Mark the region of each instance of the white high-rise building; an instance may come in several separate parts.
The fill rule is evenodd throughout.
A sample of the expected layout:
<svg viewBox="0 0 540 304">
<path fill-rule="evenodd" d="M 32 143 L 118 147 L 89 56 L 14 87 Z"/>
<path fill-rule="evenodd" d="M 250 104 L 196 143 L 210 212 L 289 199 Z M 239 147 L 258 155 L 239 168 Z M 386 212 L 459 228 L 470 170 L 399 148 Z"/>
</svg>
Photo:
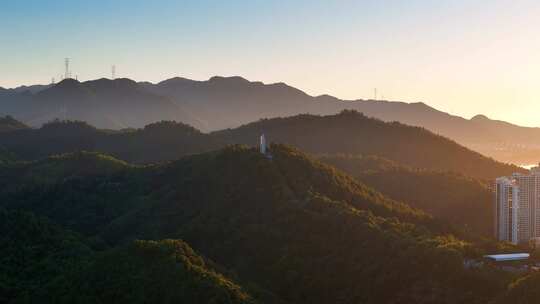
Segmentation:
<svg viewBox="0 0 540 304">
<path fill-rule="evenodd" d="M 266 139 L 264 134 L 263 133 L 260 137 L 260 153 L 264 154 L 265 156 L 267 152 Z"/>
<path fill-rule="evenodd" d="M 496 179 L 495 186 L 495 235 L 497 239 L 511 242 L 515 244 L 522 243 L 527 243 L 531 239 L 540 237 L 540 167 L 531 168 L 530 174 L 514 174 L 509 177 L 501 177 Z"/>
<path fill-rule="evenodd" d="M 515 180 L 513 178 L 505 177 L 496 178 L 495 197 L 495 235 L 498 240 L 511 242 L 517 244 L 518 242 L 518 223 L 519 205 L 515 202 L 518 202 L 519 190 Z"/>
</svg>

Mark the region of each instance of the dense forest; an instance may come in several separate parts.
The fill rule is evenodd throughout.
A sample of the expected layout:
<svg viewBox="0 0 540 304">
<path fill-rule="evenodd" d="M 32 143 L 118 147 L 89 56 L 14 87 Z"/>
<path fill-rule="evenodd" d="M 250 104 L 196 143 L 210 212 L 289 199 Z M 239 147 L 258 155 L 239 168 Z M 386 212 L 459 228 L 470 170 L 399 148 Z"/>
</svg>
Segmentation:
<svg viewBox="0 0 540 304">
<path fill-rule="evenodd" d="M 26 129 L 13 132 L 0 133 L 0 146 L 14 153 L 22 159 L 27 160 L 41 159 L 50 155 L 81 151 L 98 151 L 113 155 L 120 159 L 135 163 L 144 163 L 173 160 L 185 155 L 194 154 L 216 149 L 225 145 L 219 145 L 209 136 L 187 125 L 170 121 L 166 121 L 150 124 L 140 129 L 131 129 L 116 131 L 98 129 L 84 122 L 76 121 L 56 121 L 45 124 L 40 129 Z"/>
<path fill-rule="evenodd" d="M 255 303 L 251 297 L 236 284 L 212 268 L 184 242 L 177 240 L 149 241 L 136 241 L 114 248 L 108 248 L 94 240 L 84 239 L 81 235 L 65 229 L 42 217 L 26 212 L 0 209 L 0 228 L 3 233 L 0 237 L 0 244 L 2 248 L 0 286 L 0 303 L 167 303 L 181 302 L 188 303 Z"/>
<path fill-rule="evenodd" d="M 57 278 L 61 278 L 63 275 L 85 265 L 92 254 L 92 248 L 86 244 L 80 236 L 59 226 L 46 219 L 27 212 L 17 211 L 10 211 L 0 208 L 0 246 L 2 254 L 0 258 L 0 303 L 26 303 L 37 302 L 40 297 L 48 294 L 49 287 Z"/>
<path fill-rule="evenodd" d="M 519 304 L 540 303 L 540 273 L 535 273 L 519 279 L 515 282 L 510 285 L 505 295 L 499 298 L 496 302 L 496 304 Z"/>
<path fill-rule="evenodd" d="M 332 165 L 352 175 L 360 181 L 373 188 L 396 200 L 406 202 L 413 207 L 423 210 L 437 218 L 447 220 L 465 231 L 485 236 L 491 236 L 493 232 L 493 208 L 492 204 L 493 194 L 488 185 L 485 183 L 458 173 L 411 168 L 377 156 L 347 155 L 331 155 L 319 157 L 321 161 Z"/>
<path fill-rule="evenodd" d="M 1 285 L 6 301 L 14 303 L 38 298 L 55 302 L 119 303 L 136 302 L 242 303 L 442 303 L 485 303 L 502 295 L 515 276 L 489 267 L 467 269 L 463 267 L 464 259 L 479 257 L 484 253 L 502 245 L 461 239 L 455 228 L 403 203 L 391 199 L 333 168 L 291 147 L 273 144 L 271 160 L 251 148 L 238 146 L 182 158 L 174 162 L 144 166 L 132 165 L 99 153 L 81 152 L 51 157 L 37 161 L 12 163 L 0 169 L 0 204 L 3 209 L 2 231 L 11 231 L 1 241 L 7 253 L 1 265 L 5 270 Z M 35 265 L 17 261 L 32 260 Z M 22 248 L 27 248 L 24 254 L 17 254 Z"/>
<path fill-rule="evenodd" d="M 6 150 L 0 147 L 0 166 L 6 164 L 15 160 L 15 156 L 13 154 Z"/>
<path fill-rule="evenodd" d="M 481 179 L 488 179 L 523 171 L 520 167 L 501 163 L 470 150 L 444 137 L 434 134 L 423 128 L 409 126 L 396 122 L 389 123 L 367 117 L 357 111 L 344 111 L 339 114 L 326 116 L 302 115 L 284 118 L 265 119 L 233 129 L 214 132 L 213 136 L 231 143 L 253 144 L 258 134 L 264 133 L 270 141 L 293 145 L 307 152 L 317 154 L 352 154 L 377 155 L 410 167 L 437 170 L 458 172 L 473 177 Z"/>
<path fill-rule="evenodd" d="M 29 128 L 28 126 L 12 117 L 13 116 L 0 116 L 0 132 L 7 132 L 11 131 L 24 129 Z"/>
</svg>

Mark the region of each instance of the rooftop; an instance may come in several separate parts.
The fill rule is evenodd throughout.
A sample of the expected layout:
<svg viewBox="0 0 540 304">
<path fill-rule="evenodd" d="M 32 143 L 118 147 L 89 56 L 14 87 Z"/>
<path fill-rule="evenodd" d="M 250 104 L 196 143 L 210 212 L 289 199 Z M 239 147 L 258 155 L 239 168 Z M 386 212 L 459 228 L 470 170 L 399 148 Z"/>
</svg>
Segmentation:
<svg viewBox="0 0 540 304">
<path fill-rule="evenodd" d="M 485 255 L 484 258 L 485 258 L 493 260 L 497 262 L 508 261 L 516 261 L 525 260 L 529 259 L 530 255 L 531 254 L 525 253 L 515 253 L 511 254 L 505 254 Z"/>
</svg>

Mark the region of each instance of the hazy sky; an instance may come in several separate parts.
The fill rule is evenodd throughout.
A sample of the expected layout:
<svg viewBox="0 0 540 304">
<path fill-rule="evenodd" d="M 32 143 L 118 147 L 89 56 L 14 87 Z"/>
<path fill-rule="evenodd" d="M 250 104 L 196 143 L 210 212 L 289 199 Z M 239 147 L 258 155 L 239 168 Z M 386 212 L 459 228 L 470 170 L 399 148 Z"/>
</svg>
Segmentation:
<svg viewBox="0 0 540 304">
<path fill-rule="evenodd" d="M 72 71 L 81 80 L 110 77 L 111 64 L 117 65 L 117 76 L 156 82 L 176 75 L 202 80 L 215 75 L 236 75 L 269 83 L 282 81 L 314 95 L 325 93 L 348 99 L 373 97 L 375 86 L 386 99 L 411 102 L 422 101 L 439 109 L 469 118 L 478 113 L 524 125 L 540 126 L 540 1 L 500 0 L 487 1 L 443 0 L 373 1 L 307 0 L 269 1 L 200 1 L 95 0 L 91 1 L 0 0 L 0 86 L 11 87 L 23 84 L 46 83 L 62 74 L 64 57 L 72 57 Z"/>
</svg>

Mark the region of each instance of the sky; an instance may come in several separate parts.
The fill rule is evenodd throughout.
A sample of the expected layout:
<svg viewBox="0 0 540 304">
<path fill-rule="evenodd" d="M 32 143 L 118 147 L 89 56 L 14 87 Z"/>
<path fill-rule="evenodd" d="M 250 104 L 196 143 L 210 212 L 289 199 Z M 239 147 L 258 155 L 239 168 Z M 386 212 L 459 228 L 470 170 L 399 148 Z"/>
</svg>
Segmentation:
<svg viewBox="0 0 540 304">
<path fill-rule="evenodd" d="M 263 0 L 196 1 L 96 0 L 90 1 L 0 0 L 0 86 L 6 88 L 39 83 L 49 83 L 54 76 L 58 80 L 63 72 L 64 57 L 70 57 L 72 73 L 82 80 L 110 77 L 112 64 L 116 65 L 117 77 L 156 82 L 177 76 L 200 80 L 205 80 L 215 75 L 228 76 L 238 75 L 253 81 L 284 82 L 313 95 L 329 94 L 344 99 L 373 98 L 376 87 L 379 98 L 409 102 L 421 101 L 440 110 L 468 118 L 478 114 L 523 125 L 540 127 L 540 16 L 540 1 L 504 0 L 481 1 L 463 0 L 354 1 L 344 0 Z"/>
</svg>

